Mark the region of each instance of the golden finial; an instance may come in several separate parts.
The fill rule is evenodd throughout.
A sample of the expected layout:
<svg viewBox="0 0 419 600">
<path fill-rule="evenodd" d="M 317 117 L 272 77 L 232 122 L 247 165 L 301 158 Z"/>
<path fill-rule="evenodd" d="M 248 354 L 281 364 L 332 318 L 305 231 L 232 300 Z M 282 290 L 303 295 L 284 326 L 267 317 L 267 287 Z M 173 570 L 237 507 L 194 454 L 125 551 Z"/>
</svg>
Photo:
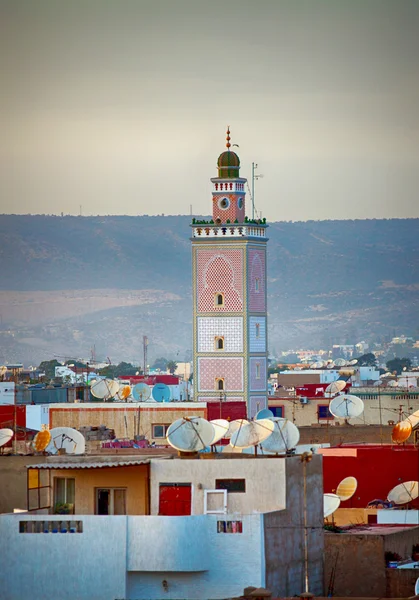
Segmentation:
<svg viewBox="0 0 419 600">
<path fill-rule="evenodd" d="M 227 141 L 226 146 L 228 150 L 229 150 L 231 146 L 230 141 L 230 130 L 228 125 L 227 131 L 227 135 L 226 139 Z"/>
</svg>

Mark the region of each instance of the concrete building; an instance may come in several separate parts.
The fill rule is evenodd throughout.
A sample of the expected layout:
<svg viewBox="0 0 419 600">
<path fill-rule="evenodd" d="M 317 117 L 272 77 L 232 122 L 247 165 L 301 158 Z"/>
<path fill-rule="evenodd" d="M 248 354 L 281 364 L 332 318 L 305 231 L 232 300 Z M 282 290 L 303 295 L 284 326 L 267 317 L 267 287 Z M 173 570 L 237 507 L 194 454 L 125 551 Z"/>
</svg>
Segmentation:
<svg viewBox="0 0 419 600">
<path fill-rule="evenodd" d="M 151 402 L 92 402 L 80 404 L 54 404 L 49 406 L 49 412 L 50 428 L 63 426 L 78 429 L 84 426 L 95 426 L 104 425 L 108 428 L 114 430 L 116 438 L 124 438 L 133 439 L 136 434 L 144 435 L 149 442 L 166 445 L 166 431 L 170 424 L 176 420 L 185 416 L 200 416 L 206 418 L 206 403 L 178 402 L 161 403 Z"/>
<path fill-rule="evenodd" d="M 292 596 L 304 590 L 305 568 L 304 549 L 305 527 L 308 535 L 308 574 L 311 590 L 320 596 L 323 588 L 323 513 L 321 456 L 313 456 L 310 463 L 302 462 L 301 457 L 275 458 L 235 457 L 207 459 L 161 459 L 130 457 L 109 458 L 87 457 L 52 457 L 37 466 L 32 463 L 28 480 L 31 496 L 49 498 L 50 509 L 45 508 L 42 514 L 32 512 L 0 515 L 0 587 L 8 600 L 21 600 L 29 595 L 47 600 L 87 599 L 94 600 L 134 599 L 183 598 L 225 598 L 238 596 L 247 585 L 269 587 L 276 596 Z M 75 514 L 51 514 L 59 502 L 61 507 L 73 498 Z M 109 514 L 109 507 L 117 510 L 120 514 Z M 305 473 L 307 494 L 305 500 L 304 483 Z M 305 522 L 303 506 L 308 508 Z M 36 485 L 45 491 L 36 493 Z"/>
<path fill-rule="evenodd" d="M 228 129 L 227 134 L 227 150 L 218 157 L 218 177 L 212 179 L 212 218 L 210 222 L 193 221 L 192 225 L 193 307 L 194 397 L 199 401 L 218 401 L 221 394 L 229 400 L 245 401 L 249 417 L 267 406 L 267 351 L 266 226 L 265 220 L 249 220 L 245 215 L 245 192 L 246 180 L 239 175 L 240 159 L 230 148 L 230 133 Z"/>
</svg>

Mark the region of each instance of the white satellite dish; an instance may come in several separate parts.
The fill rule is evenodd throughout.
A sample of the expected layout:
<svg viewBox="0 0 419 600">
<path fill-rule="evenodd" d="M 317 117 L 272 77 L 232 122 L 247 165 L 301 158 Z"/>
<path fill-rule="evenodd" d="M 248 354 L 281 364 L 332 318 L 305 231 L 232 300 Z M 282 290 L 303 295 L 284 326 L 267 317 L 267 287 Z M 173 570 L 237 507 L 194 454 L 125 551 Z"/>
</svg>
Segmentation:
<svg viewBox="0 0 419 600">
<path fill-rule="evenodd" d="M 277 454 L 286 452 L 296 447 L 300 438 L 300 433 L 297 427 L 292 422 L 285 418 L 274 417 L 270 420 L 274 423 L 274 429 L 271 435 L 265 440 L 260 443 L 262 449 L 267 452 Z"/>
<path fill-rule="evenodd" d="M 223 446 L 222 454 L 223 453 L 240 453 L 242 452 L 242 448 L 234 447 L 230 444 Z"/>
<path fill-rule="evenodd" d="M 416 581 L 415 586 L 415 594 L 416 596 L 419 595 L 419 577 Z"/>
<path fill-rule="evenodd" d="M 240 428 L 250 423 L 245 419 L 238 419 L 230 422 L 229 430 L 226 435 L 226 439 L 230 439 L 235 432 Z"/>
<path fill-rule="evenodd" d="M 0 447 L 5 445 L 6 444 L 13 438 L 14 434 L 13 430 L 8 428 L 2 428 L 4 429 L 0 429 Z"/>
<path fill-rule="evenodd" d="M 330 369 L 331 369 L 335 367 L 335 363 L 333 361 L 331 362 L 330 362 L 327 364 L 327 368 Z"/>
<path fill-rule="evenodd" d="M 387 387 L 398 387 L 398 382 L 396 380 L 392 380 L 387 383 Z"/>
<path fill-rule="evenodd" d="M 210 422 L 214 429 L 214 437 L 210 444 L 211 446 L 215 444 L 220 440 L 226 437 L 227 432 L 228 433 L 230 425 L 228 421 L 223 419 L 218 419 L 210 421 Z"/>
<path fill-rule="evenodd" d="M 107 400 L 114 397 L 118 393 L 120 386 L 119 382 L 115 380 L 107 379 L 98 379 L 91 384 L 90 389 L 93 396 L 99 399 Z"/>
<path fill-rule="evenodd" d="M 261 420 L 254 421 L 243 426 L 231 435 L 231 444 L 233 447 L 246 448 L 258 445 L 271 435 L 274 429 L 274 422 L 269 419 L 259 419 Z"/>
<path fill-rule="evenodd" d="M 170 425 L 166 437 L 169 444 L 174 448 L 183 452 L 195 452 L 203 450 L 210 446 L 215 436 L 215 430 L 212 424 L 205 419 L 200 417 L 190 417 L 179 419 Z"/>
<path fill-rule="evenodd" d="M 348 364 L 351 366 L 355 366 L 354 365 L 358 364 L 358 360 L 357 359 L 353 359 L 351 360 L 350 360 Z"/>
<path fill-rule="evenodd" d="M 354 476 L 350 476 L 343 479 L 338 485 L 336 490 L 336 494 L 342 502 L 350 499 L 354 494 L 357 488 L 357 480 Z"/>
<path fill-rule="evenodd" d="M 315 361 L 313 364 L 312 362 L 309 366 L 310 369 L 314 369 L 318 367 L 316 367 L 317 363 Z"/>
<path fill-rule="evenodd" d="M 392 377 L 393 377 L 393 373 L 389 372 L 384 373 L 381 377 L 383 378 Z"/>
<path fill-rule="evenodd" d="M 51 440 L 45 450 L 47 453 L 54 454 L 58 453 L 59 450 L 65 450 L 66 454 L 74 454 L 79 455 L 85 453 L 85 437 L 78 431 L 69 427 L 58 427 L 50 429 Z"/>
<path fill-rule="evenodd" d="M 347 362 L 346 360 L 342 358 L 339 358 L 335 360 L 335 366 L 339 367 L 346 366 Z"/>
<path fill-rule="evenodd" d="M 337 418 L 343 418 L 347 419 L 359 417 L 364 410 L 364 402 L 359 398 L 355 396 L 351 395 L 339 395 L 334 398 L 330 401 L 329 408 L 330 412 Z"/>
<path fill-rule="evenodd" d="M 374 387 L 378 387 L 378 386 L 382 385 L 383 381 L 382 383 L 382 380 L 378 380 L 374 382 L 373 385 Z"/>
<path fill-rule="evenodd" d="M 337 394 L 343 390 L 346 386 L 346 382 L 342 380 L 337 380 L 328 385 L 325 390 L 325 397 L 327 393 L 329 395 L 326 397 L 330 397 Z"/>
<path fill-rule="evenodd" d="M 418 497 L 419 493 L 418 486 L 418 481 L 409 481 L 400 484 L 394 487 L 389 493 L 387 499 L 391 502 L 398 505 L 405 504 L 414 500 Z"/>
<path fill-rule="evenodd" d="M 325 518 L 329 516 L 335 512 L 339 508 L 341 500 L 336 494 L 327 493 L 323 495 L 324 517 Z"/>
</svg>

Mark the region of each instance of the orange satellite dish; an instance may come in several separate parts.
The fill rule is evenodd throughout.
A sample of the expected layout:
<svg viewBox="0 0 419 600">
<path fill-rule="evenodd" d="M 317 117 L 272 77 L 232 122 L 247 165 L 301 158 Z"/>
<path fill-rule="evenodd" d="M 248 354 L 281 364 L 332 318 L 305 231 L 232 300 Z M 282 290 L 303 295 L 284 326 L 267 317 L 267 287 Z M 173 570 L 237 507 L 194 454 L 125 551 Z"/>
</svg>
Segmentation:
<svg viewBox="0 0 419 600">
<path fill-rule="evenodd" d="M 47 429 L 43 429 L 36 434 L 33 441 L 33 447 L 35 451 L 40 452 L 44 451 L 50 442 L 51 440 L 51 434 L 49 430 Z"/>
<path fill-rule="evenodd" d="M 410 436 L 412 432 L 412 425 L 408 420 L 399 422 L 395 425 L 392 431 L 392 440 L 394 443 L 401 444 L 405 442 Z"/>
</svg>

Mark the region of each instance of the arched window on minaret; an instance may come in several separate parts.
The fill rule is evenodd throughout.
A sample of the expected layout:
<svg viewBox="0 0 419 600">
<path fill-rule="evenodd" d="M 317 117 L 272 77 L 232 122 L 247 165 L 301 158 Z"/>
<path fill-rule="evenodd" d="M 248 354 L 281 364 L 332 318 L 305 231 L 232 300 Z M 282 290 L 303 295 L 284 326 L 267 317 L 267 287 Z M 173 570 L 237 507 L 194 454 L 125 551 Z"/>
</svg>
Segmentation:
<svg viewBox="0 0 419 600">
<path fill-rule="evenodd" d="M 223 350 L 224 348 L 224 338 L 222 337 L 217 336 L 216 338 L 215 336 L 215 349 L 218 350 Z"/>
<path fill-rule="evenodd" d="M 216 381 L 216 389 L 219 391 L 224 391 L 225 387 L 224 386 L 224 379 L 222 378 L 217 378 Z"/>
<path fill-rule="evenodd" d="M 220 293 L 216 293 L 215 296 L 215 305 L 219 307 L 224 306 L 224 294 Z"/>
</svg>

